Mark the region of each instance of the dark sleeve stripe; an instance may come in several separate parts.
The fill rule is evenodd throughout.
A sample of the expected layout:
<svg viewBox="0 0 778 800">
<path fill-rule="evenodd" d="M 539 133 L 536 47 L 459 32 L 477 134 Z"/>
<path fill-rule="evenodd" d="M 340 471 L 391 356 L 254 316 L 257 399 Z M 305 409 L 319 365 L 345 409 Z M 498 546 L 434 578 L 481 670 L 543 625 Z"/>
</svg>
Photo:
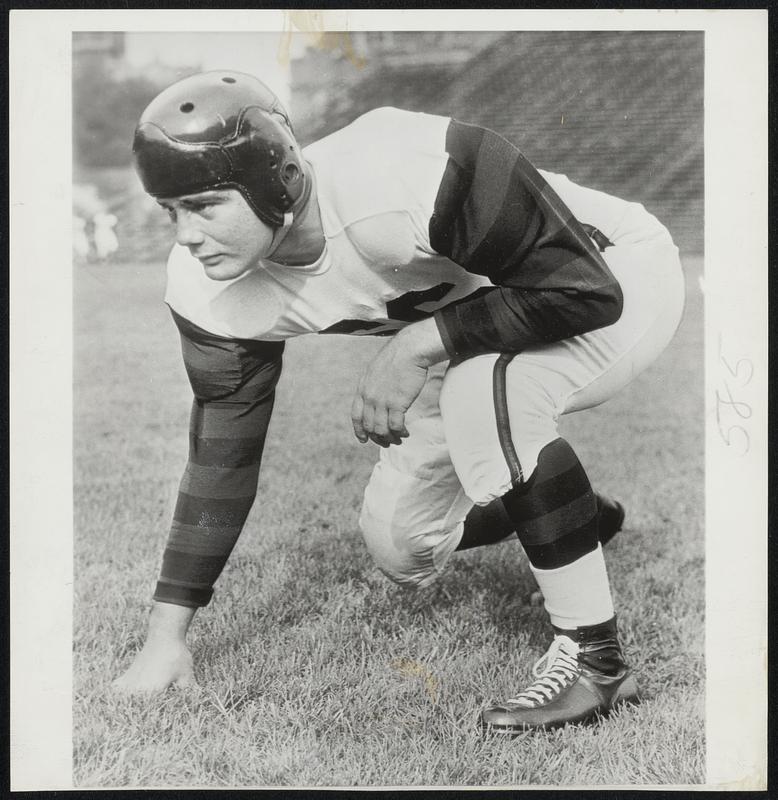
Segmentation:
<svg viewBox="0 0 778 800">
<path fill-rule="evenodd" d="M 243 524 L 253 504 L 256 487 L 254 492 L 247 497 L 233 496 L 227 498 L 199 497 L 179 491 L 174 517 L 177 522 L 187 525 L 212 528 L 229 527 L 238 527 Z"/>
<path fill-rule="evenodd" d="M 203 498 L 226 499 L 253 495 L 256 489 L 258 474 L 258 469 L 255 463 L 245 467 L 225 468 L 220 465 L 214 466 L 204 466 L 190 462 L 184 473 L 180 487 L 182 493 L 193 495 Z"/>
<path fill-rule="evenodd" d="M 160 578 L 157 583 L 153 597 L 154 601 L 192 608 L 203 607 L 209 603 L 213 594 L 213 589 L 209 587 L 178 586 Z"/>
<path fill-rule="evenodd" d="M 446 148 L 450 156 L 437 195 L 429 228 L 432 247 L 473 273 L 484 274 L 500 289 L 481 296 L 459 300 L 435 315 L 449 356 L 467 357 L 483 352 L 517 352 L 529 346 L 567 338 L 613 323 L 621 315 L 621 290 L 592 240 L 542 176 L 512 144 L 492 132 L 452 121 L 447 132 Z"/>
<path fill-rule="evenodd" d="M 513 167 L 518 151 L 505 149 L 503 168 L 499 170 L 492 169 L 494 145 L 491 137 L 485 137 L 481 143 L 475 171 L 463 209 L 462 220 L 467 222 L 465 229 L 461 233 L 463 247 L 472 254 L 462 266 L 469 271 L 477 271 L 490 259 L 498 259 L 497 263 L 504 263 L 507 257 L 521 243 L 521 237 L 505 236 L 506 231 L 512 232 L 520 229 L 513 222 L 524 217 L 524 209 L 517 207 L 516 200 L 522 198 L 511 197 L 512 203 L 506 203 L 513 179 Z M 499 237 L 497 249 L 492 243 L 496 233 Z"/>
<path fill-rule="evenodd" d="M 436 313 L 439 326 L 445 328 L 447 335 L 442 337 L 444 345 L 451 356 L 458 356 L 481 350 L 495 344 L 494 351 L 499 352 L 510 350 L 500 335 L 500 329 L 494 324 L 495 318 L 490 311 L 488 301 L 485 297 L 483 302 L 457 303 L 450 304 Z M 512 331 L 519 332 L 519 320 L 512 320 Z M 483 331 L 487 334 L 485 338 L 481 338 Z M 494 336 L 500 336 L 499 340 L 495 341 Z"/>
<path fill-rule="evenodd" d="M 444 347 L 447 353 L 451 358 L 455 357 L 460 350 L 459 344 L 453 337 L 458 333 L 459 329 L 455 323 L 447 322 L 445 317 L 452 314 L 456 314 L 457 306 L 452 305 L 435 312 L 433 316 Z"/>
<path fill-rule="evenodd" d="M 268 409 L 272 407 L 272 393 L 256 401 L 226 404 L 222 401 L 207 401 L 197 400 L 197 407 L 192 411 L 197 417 L 191 420 L 191 431 L 200 438 L 219 440 L 259 438 L 265 425 L 258 423 L 258 418 L 266 416 Z M 207 414 L 202 412 L 207 402 Z"/>
<path fill-rule="evenodd" d="M 184 552 L 197 553 L 212 555 L 229 552 L 242 531 L 242 525 L 228 526 L 218 526 L 192 525 L 173 520 L 168 541 L 168 547 Z M 179 576 L 183 579 L 187 576 Z"/>
<path fill-rule="evenodd" d="M 222 569 L 222 559 L 218 557 L 211 557 L 201 554 L 195 554 L 179 551 L 171 548 L 166 551 L 161 578 L 166 582 L 181 587 L 187 586 L 195 588 L 208 588 Z M 181 580 L 170 576 L 174 574 L 187 574 L 187 580 Z"/>
<path fill-rule="evenodd" d="M 190 438 L 190 462 L 204 467 L 244 468 L 257 463 L 261 455 L 264 443 L 266 437 L 225 439 L 203 439 L 191 433 Z"/>
<path fill-rule="evenodd" d="M 189 581 L 180 581 L 173 579 L 169 578 L 165 578 L 165 583 L 171 586 L 176 587 L 180 587 L 199 588 L 201 583 Z"/>
</svg>

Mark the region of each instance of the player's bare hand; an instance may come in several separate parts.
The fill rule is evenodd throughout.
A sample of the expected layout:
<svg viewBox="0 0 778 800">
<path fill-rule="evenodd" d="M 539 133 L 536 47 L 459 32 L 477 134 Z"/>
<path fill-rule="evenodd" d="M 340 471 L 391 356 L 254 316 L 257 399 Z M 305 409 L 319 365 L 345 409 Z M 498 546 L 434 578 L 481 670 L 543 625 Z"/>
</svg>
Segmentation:
<svg viewBox="0 0 778 800">
<path fill-rule="evenodd" d="M 404 338 L 398 335 L 381 350 L 364 372 L 359 382 L 352 405 L 351 414 L 354 433 L 359 441 L 365 443 L 369 439 L 383 447 L 400 444 L 409 434 L 405 424 L 405 414 L 422 389 L 427 377 L 427 367 L 419 363 L 413 352 L 403 346 Z"/>
<path fill-rule="evenodd" d="M 146 643 L 126 672 L 114 681 L 112 685 L 114 691 L 124 694 L 154 693 L 163 691 L 171 686 L 184 687 L 196 686 L 191 653 L 185 645 L 162 644 L 152 641 Z"/>
</svg>

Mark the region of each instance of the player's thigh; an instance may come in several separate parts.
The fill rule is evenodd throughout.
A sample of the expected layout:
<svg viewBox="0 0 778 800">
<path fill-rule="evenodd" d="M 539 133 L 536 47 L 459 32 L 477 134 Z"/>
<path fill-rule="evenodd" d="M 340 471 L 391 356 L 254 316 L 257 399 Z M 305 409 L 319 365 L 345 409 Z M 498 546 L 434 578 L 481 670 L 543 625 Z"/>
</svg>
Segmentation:
<svg viewBox="0 0 778 800">
<path fill-rule="evenodd" d="M 606 249 L 604 255 L 609 267 L 619 282 L 623 295 L 623 309 L 619 320 L 612 325 L 556 344 L 553 348 L 533 350 L 526 357 L 539 359 L 544 368 L 560 374 L 556 400 L 561 414 L 593 407 L 609 399 L 653 363 L 672 340 L 682 317 L 685 298 L 685 283 L 677 249 L 668 235 L 660 235 L 651 240 Z"/>
<path fill-rule="evenodd" d="M 671 340 L 681 317 L 683 305 L 683 280 L 676 249 L 668 237 L 658 237 L 656 241 L 605 250 L 609 265 L 622 286 L 625 307 L 618 323 L 582 336 L 525 351 L 509 359 L 492 354 L 472 358 L 448 369 L 439 401 L 451 459 L 468 496 L 477 504 L 486 504 L 533 474 L 540 451 L 558 436 L 557 422 L 560 414 L 591 407 L 608 399 L 654 361 Z"/>
<path fill-rule="evenodd" d="M 441 394 L 441 411 L 451 459 L 459 479 L 468 497 L 476 504 L 484 505 L 503 495 L 517 483 L 527 479 L 534 469 L 539 451 L 557 437 L 558 406 L 555 400 L 554 376 L 534 363 L 524 363 L 521 354 L 510 359 L 493 353 L 472 358 L 451 367 L 447 374 Z"/>
<path fill-rule="evenodd" d="M 462 535 L 462 523 L 472 504 L 464 492 L 451 462 L 440 416 L 438 400 L 445 364 L 432 369 L 430 378 L 407 416 L 406 423 L 410 436 L 401 444 L 382 449 L 365 491 L 360 520 L 360 526 L 368 549 L 379 567 L 396 582 L 414 585 L 423 585 L 434 579 L 455 549 Z"/>
</svg>

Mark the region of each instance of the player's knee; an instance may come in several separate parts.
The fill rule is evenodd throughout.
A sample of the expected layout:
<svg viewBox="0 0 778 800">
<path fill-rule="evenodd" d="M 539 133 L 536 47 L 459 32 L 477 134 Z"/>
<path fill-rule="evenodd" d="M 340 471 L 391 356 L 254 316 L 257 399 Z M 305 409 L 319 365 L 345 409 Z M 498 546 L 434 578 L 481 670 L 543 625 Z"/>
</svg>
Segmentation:
<svg viewBox="0 0 778 800">
<path fill-rule="evenodd" d="M 505 494 L 512 486 L 510 471 L 506 469 L 494 470 L 487 469 L 480 471 L 469 469 L 463 471 L 461 478 L 463 487 L 467 495 L 475 505 L 485 506 Z"/>
<path fill-rule="evenodd" d="M 410 588 L 420 588 L 434 581 L 458 542 L 461 530 L 420 532 L 402 518 L 401 514 L 382 515 L 374 513 L 365 503 L 360 516 L 359 523 L 366 546 L 377 567 L 391 580 L 399 585 Z"/>
<path fill-rule="evenodd" d="M 382 518 L 370 513 L 369 509 L 363 508 L 359 523 L 366 546 L 376 566 L 393 582 L 410 588 L 424 585 L 434 579 L 434 570 L 410 547 L 405 531 L 390 519 Z"/>
<path fill-rule="evenodd" d="M 487 505 L 512 489 L 516 484 L 527 480 L 536 468 L 538 455 L 543 446 L 557 437 L 556 429 L 551 425 L 528 425 L 524 429 L 532 432 L 533 436 L 516 436 L 512 430 L 503 433 L 503 443 L 473 440 L 469 442 L 459 442 L 451 447 L 451 456 L 457 475 L 468 498 L 475 504 L 481 506 Z"/>
</svg>

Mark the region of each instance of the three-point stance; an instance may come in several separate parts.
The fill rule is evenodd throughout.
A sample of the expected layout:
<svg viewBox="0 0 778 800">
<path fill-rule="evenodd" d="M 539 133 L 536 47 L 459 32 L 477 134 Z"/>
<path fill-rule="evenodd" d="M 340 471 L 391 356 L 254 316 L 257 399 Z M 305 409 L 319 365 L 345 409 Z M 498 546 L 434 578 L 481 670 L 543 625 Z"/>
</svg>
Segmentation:
<svg viewBox="0 0 778 800">
<path fill-rule="evenodd" d="M 655 359 L 671 339 L 682 314 L 683 283 L 677 251 L 664 227 L 641 206 L 575 184 L 563 176 L 535 169 L 513 145 L 491 131 L 442 117 L 381 108 L 300 152 L 287 114 L 267 87 L 250 75 L 214 71 L 186 79 L 163 91 L 146 109 L 135 132 L 134 154 L 143 185 L 170 213 L 178 238 L 169 260 L 166 299 L 181 334 L 184 359 L 194 393 L 189 454 L 160 575 L 146 644 L 117 686 L 126 690 L 150 690 L 192 680 L 192 661 L 184 639 L 196 609 L 206 604 L 255 499 L 259 466 L 286 339 L 306 333 L 376 334 L 390 337 L 362 375 L 351 410 L 355 436 L 383 446 L 365 493 L 360 523 L 368 549 L 382 570 L 396 582 L 417 587 L 432 582 L 454 551 L 518 534 L 538 583 L 555 633 L 549 650 L 536 666 L 537 681 L 508 701 L 484 709 L 481 722 L 490 730 L 508 732 L 589 719 L 637 696 L 635 681 L 621 652 L 601 543 L 622 526 L 622 507 L 594 493 L 573 449 L 557 432 L 558 416 L 604 402 Z"/>
</svg>

